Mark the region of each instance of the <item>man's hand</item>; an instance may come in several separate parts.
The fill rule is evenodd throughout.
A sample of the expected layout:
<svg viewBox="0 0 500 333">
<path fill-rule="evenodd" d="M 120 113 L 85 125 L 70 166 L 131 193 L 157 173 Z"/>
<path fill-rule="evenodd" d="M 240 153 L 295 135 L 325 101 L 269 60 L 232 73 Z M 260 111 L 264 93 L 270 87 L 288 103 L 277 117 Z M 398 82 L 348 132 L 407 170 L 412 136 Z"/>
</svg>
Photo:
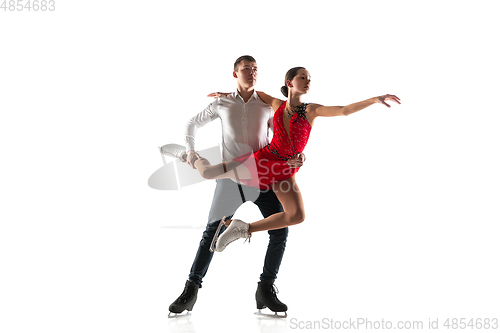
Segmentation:
<svg viewBox="0 0 500 333">
<path fill-rule="evenodd" d="M 200 155 L 193 150 L 191 150 L 187 152 L 187 163 L 194 169 L 195 169 L 194 162 L 201 157 L 200 156 Z"/>
<path fill-rule="evenodd" d="M 224 96 L 224 97 L 230 94 L 231 93 L 226 93 L 217 92 L 209 94 L 208 93 L 207 97 L 215 97 L 213 98 L 218 99 L 220 97 Z"/>
<path fill-rule="evenodd" d="M 290 167 L 295 168 L 302 167 L 304 162 L 306 158 L 304 154 L 303 153 L 299 153 L 291 159 L 288 160 L 287 163 Z"/>
</svg>

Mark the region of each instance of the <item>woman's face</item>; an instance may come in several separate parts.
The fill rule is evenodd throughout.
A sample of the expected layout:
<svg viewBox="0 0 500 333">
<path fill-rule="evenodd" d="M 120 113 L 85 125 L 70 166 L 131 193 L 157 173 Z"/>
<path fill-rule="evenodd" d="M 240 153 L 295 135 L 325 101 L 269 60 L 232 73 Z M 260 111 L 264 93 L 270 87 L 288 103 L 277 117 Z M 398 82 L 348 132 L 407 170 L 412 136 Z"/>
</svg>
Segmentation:
<svg viewBox="0 0 500 333">
<path fill-rule="evenodd" d="M 293 81 L 287 81 L 288 86 L 293 90 L 302 94 L 306 94 L 309 90 L 310 87 L 311 77 L 309 73 L 306 69 L 300 69 L 297 73 L 297 75 L 291 80 Z"/>
</svg>

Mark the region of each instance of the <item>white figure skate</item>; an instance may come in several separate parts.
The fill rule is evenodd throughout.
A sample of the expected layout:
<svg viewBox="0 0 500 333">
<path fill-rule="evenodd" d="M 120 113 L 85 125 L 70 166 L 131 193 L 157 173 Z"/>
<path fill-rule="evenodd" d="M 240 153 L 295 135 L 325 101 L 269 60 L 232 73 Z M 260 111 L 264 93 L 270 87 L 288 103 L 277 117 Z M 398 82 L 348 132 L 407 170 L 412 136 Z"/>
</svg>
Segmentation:
<svg viewBox="0 0 500 333">
<path fill-rule="evenodd" d="M 209 252 L 214 252 L 215 248 L 215 245 L 218 240 L 218 237 L 220 230 L 224 224 L 225 220 L 226 217 L 224 216 L 220 222 L 218 227 L 213 238 L 209 249 L 211 251 Z"/>
<path fill-rule="evenodd" d="M 168 145 L 163 145 L 160 149 L 161 153 L 172 157 L 177 158 L 182 162 L 186 162 L 186 158 L 187 154 L 186 153 L 185 147 L 177 144 L 166 144 Z"/>
<path fill-rule="evenodd" d="M 210 249 L 213 253 L 214 245 L 215 243 L 215 251 L 221 252 L 231 243 L 241 238 L 245 238 L 245 243 L 246 240 L 250 241 L 251 234 L 248 232 L 249 224 L 237 219 L 233 219 L 231 223 L 227 229 L 222 233 L 220 237 L 217 235 L 225 221 L 225 216 L 221 221 L 212 241 Z"/>
</svg>

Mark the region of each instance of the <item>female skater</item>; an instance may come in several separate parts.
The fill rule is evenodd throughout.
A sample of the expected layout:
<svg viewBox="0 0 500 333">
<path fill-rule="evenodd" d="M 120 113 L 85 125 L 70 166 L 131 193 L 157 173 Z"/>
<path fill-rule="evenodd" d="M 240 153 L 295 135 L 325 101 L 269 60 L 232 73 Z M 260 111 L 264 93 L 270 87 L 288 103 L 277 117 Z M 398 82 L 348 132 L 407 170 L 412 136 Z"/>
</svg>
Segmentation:
<svg viewBox="0 0 500 333">
<path fill-rule="evenodd" d="M 237 219 L 231 220 L 222 220 L 212 242 L 211 251 L 217 240 L 215 249 L 219 252 L 223 251 L 228 244 L 240 238 L 250 239 L 252 233 L 260 231 L 278 229 L 301 223 L 305 218 L 304 206 L 300 191 L 295 180 L 295 173 L 301 168 L 294 168 L 287 164 L 287 160 L 291 159 L 303 151 L 306 145 L 315 119 L 319 117 L 346 116 L 361 110 L 377 102 L 389 107 L 385 100 L 390 100 L 400 104 L 399 98 L 393 95 L 383 95 L 345 106 L 326 106 L 312 103 L 308 104 L 302 103 L 302 96 L 309 91 L 311 79 L 308 71 L 303 67 L 295 67 L 288 71 L 285 78 L 285 84 L 281 89 L 282 93 L 287 97 L 286 101 L 274 98 L 262 92 L 257 92 L 260 99 L 271 106 L 275 111 L 273 122 L 274 129 L 271 143 L 265 147 L 251 154 L 247 154 L 230 161 L 215 165 L 210 165 L 209 161 L 201 157 L 194 163 L 195 168 L 199 171 L 201 176 L 207 179 L 236 178 L 246 185 L 255 186 L 264 189 L 272 189 L 283 206 L 284 212 L 274 214 L 266 218 L 249 224 Z M 161 149 L 165 153 L 185 161 L 185 153 L 180 145 L 166 145 Z M 228 228 L 218 237 L 219 231 L 223 224 Z"/>
</svg>

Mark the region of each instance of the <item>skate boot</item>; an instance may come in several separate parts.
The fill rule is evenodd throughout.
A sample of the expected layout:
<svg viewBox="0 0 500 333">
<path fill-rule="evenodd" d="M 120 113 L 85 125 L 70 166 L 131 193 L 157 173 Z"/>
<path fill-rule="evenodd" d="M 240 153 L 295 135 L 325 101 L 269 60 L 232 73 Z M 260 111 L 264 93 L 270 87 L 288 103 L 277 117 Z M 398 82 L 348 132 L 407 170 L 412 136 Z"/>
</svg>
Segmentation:
<svg viewBox="0 0 500 333">
<path fill-rule="evenodd" d="M 287 317 L 287 306 L 279 300 L 276 296 L 278 292 L 276 287 L 274 285 L 274 279 L 259 282 L 257 290 L 255 296 L 258 310 L 260 310 L 254 314 L 274 317 L 285 318 Z M 261 310 L 266 307 L 276 313 L 273 315 L 262 314 Z M 278 315 L 277 312 L 284 312 L 284 315 Z"/>
<path fill-rule="evenodd" d="M 181 295 L 170 305 L 169 309 L 170 313 L 169 313 L 168 317 L 173 317 L 181 313 L 185 310 L 192 311 L 195 303 L 196 303 L 199 286 L 195 283 L 188 280 L 185 285 L 185 287 Z M 176 315 L 171 316 L 172 312 Z"/>
<path fill-rule="evenodd" d="M 177 144 L 168 144 L 161 147 L 160 146 L 160 150 L 162 154 L 176 158 L 177 158 L 182 162 L 186 162 L 187 160 L 187 154 L 185 150 L 185 147 Z"/>
<path fill-rule="evenodd" d="M 245 238 L 246 240 L 250 240 L 251 235 L 248 231 L 249 227 L 249 224 L 237 219 L 234 219 L 224 232 L 218 237 L 215 249 L 218 252 L 222 252 L 226 247 L 226 246 L 240 238 Z M 224 224 L 224 219 L 222 219 L 221 224 Z"/>
<path fill-rule="evenodd" d="M 224 225 L 224 222 L 226 218 L 225 215 L 221 220 L 215 233 L 210 246 L 209 250 L 210 252 L 214 252 L 216 250 L 215 247 L 216 242 L 218 241 L 219 233 L 221 229 Z"/>
</svg>

